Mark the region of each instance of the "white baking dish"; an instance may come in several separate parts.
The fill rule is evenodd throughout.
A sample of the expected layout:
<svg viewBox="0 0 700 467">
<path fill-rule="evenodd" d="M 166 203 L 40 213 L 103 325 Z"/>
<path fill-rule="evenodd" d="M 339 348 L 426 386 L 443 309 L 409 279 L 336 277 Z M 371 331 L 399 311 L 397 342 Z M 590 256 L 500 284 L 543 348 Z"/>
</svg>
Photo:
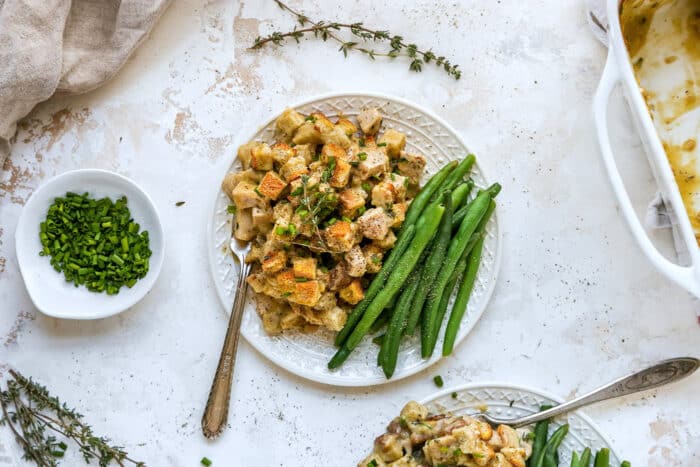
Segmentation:
<svg viewBox="0 0 700 467">
<path fill-rule="evenodd" d="M 593 108 L 595 121 L 600 147 L 605 165 L 623 214 L 642 250 L 653 264 L 667 277 L 696 296 L 700 298 L 700 252 L 694 231 L 684 205 L 683 200 L 661 140 L 652 120 L 646 103 L 634 74 L 633 67 L 623 37 L 619 14 L 620 0 L 607 0 L 607 12 L 609 23 L 609 52 L 605 69 L 595 96 Z M 679 235 L 687 246 L 690 262 L 690 266 L 681 266 L 668 260 L 656 249 L 636 214 L 617 167 L 610 142 L 607 122 L 608 106 L 612 93 L 618 83 L 622 86 L 646 148 L 647 155 L 666 205 L 673 210 L 678 221 Z"/>
</svg>

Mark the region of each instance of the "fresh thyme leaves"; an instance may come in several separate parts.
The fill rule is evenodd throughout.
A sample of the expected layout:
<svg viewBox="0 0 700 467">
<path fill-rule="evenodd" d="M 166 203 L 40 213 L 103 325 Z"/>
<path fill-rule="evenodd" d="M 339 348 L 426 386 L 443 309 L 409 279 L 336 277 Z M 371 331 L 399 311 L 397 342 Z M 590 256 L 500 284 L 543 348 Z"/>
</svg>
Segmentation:
<svg viewBox="0 0 700 467">
<path fill-rule="evenodd" d="M 86 463 L 96 459 L 100 467 L 106 467 L 113 462 L 120 466 L 131 464 L 141 467 L 146 464 L 131 459 L 122 447 L 110 445 L 110 441 L 106 438 L 94 435 L 90 426 L 83 421 L 83 416 L 59 401 L 56 397 L 50 395 L 45 387 L 11 369 L 6 391 L 0 388 L 0 404 L 2 411 L 0 415 L 0 425 L 7 425 L 23 449 L 25 459 L 34 462 L 39 466 L 53 467 L 58 465 L 58 459 L 62 458 L 68 448 L 67 444 L 55 436 L 62 436 L 66 441 L 72 440 L 78 447 Z"/>
<path fill-rule="evenodd" d="M 364 54 L 374 61 L 378 57 L 387 57 L 391 58 L 406 57 L 410 60 L 409 69 L 415 72 L 421 72 L 423 65 L 431 63 L 442 69 L 454 79 L 459 80 L 462 75 L 458 65 L 453 64 L 443 56 L 437 56 L 430 50 L 425 51 L 420 49 L 415 44 L 407 43 L 401 35 L 393 35 L 385 30 L 374 30 L 365 26 L 362 22 L 350 23 L 344 23 L 324 21 L 313 21 L 307 16 L 292 9 L 280 0 L 274 0 L 280 8 L 294 15 L 300 27 L 295 26 L 293 30 L 285 33 L 277 31 L 265 37 L 258 36 L 250 49 L 259 49 L 269 43 L 281 46 L 287 39 L 293 39 L 298 43 L 302 37 L 310 34 L 325 41 L 332 40 L 340 44 L 339 50 L 345 56 L 353 50 Z M 388 43 L 389 48 L 381 51 L 368 47 L 368 42 Z M 342 30 L 347 31 L 357 40 L 346 41 L 337 34 Z"/>
<path fill-rule="evenodd" d="M 319 184 L 310 185 L 310 177 L 304 174 L 301 178 L 302 186 L 301 184 L 302 192 L 299 202 L 303 211 L 305 211 L 305 215 L 301 216 L 303 224 L 311 226 L 315 234 L 316 239 L 321 249 L 327 249 L 324 242 L 320 231 L 319 226 L 327 216 L 333 213 L 337 206 L 338 202 L 338 198 L 332 190 L 328 191 L 322 190 Z M 330 166 L 333 161 L 329 162 L 329 166 L 326 171 L 330 170 Z M 332 168 L 328 175 L 328 179 L 332 173 Z"/>
</svg>

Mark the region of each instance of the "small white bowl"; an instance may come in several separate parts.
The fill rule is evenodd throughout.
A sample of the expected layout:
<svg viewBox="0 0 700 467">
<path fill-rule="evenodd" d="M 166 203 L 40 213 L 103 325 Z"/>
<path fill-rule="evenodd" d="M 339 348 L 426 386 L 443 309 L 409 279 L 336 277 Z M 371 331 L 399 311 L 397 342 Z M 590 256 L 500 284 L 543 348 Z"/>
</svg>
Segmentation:
<svg viewBox="0 0 700 467">
<path fill-rule="evenodd" d="M 75 319 L 97 319 L 117 314 L 131 307 L 144 297 L 154 285 L 161 269 L 164 253 L 164 235 L 157 211 L 151 199 L 136 183 L 125 177 L 109 171 L 94 169 L 82 169 L 63 173 L 53 178 L 36 190 L 28 200 L 20 216 L 15 237 L 17 258 L 21 274 L 30 297 L 36 307 L 44 314 L 58 318 Z M 44 221 L 49 207 L 56 197 L 63 197 L 68 191 L 80 194 L 87 192 L 93 198 L 108 197 L 115 200 L 125 194 L 128 200 L 128 207 L 134 220 L 149 233 L 150 248 L 152 252 L 148 273 L 131 288 L 122 287 L 117 295 L 93 292 L 83 286 L 75 287 L 74 283 L 66 281 L 62 273 L 56 272 L 51 265 L 48 257 L 38 255 L 42 248 L 39 236 L 40 223 Z"/>
</svg>

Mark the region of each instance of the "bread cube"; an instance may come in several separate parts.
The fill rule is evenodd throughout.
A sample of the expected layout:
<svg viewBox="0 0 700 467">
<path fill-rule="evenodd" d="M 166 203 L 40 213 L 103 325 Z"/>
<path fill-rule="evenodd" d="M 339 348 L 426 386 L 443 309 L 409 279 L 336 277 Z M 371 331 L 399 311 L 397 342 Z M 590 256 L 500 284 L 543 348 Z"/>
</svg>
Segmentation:
<svg viewBox="0 0 700 467">
<path fill-rule="evenodd" d="M 397 238 L 393 231 L 389 229 L 387 233 L 383 238 L 375 240 L 374 243 L 381 248 L 387 250 L 393 248 Z"/>
<path fill-rule="evenodd" d="M 322 143 L 321 134 L 312 121 L 307 120 L 297 129 L 295 133 L 292 141 L 297 145 L 306 144 L 310 144 L 314 145 Z"/>
<path fill-rule="evenodd" d="M 282 202 L 276 204 L 273 209 L 274 218 L 287 224 L 291 221 L 293 214 L 293 206 L 289 203 Z"/>
<path fill-rule="evenodd" d="M 277 273 L 274 277 L 274 284 L 281 294 L 286 295 L 294 292 L 296 283 L 293 269 L 285 269 Z"/>
<path fill-rule="evenodd" d="M 267 283 L 264 275 L 261 271 L 256 273 L 251 273 L 246 279 L 247 284 L 253 289 L 255 293 L 259 294 L 263 294 L 267 286 Z"/>
<path fill-rule="evenodd" d="M 363 254 L 365 258 L 366 272 L 371 273 L 377 273 L 381 268 L 384 255 L 384 250 L 378 246 L 374 244 L 370 244 L 362 248 Z"/>
<path fill-rule="evenodd" d="M 337 160 L 340 159 L 347 160 L 347 153 L 345 149 L 338 145 L 332 143 L 328 143 L 323 146 L 321 150 L 321 154 L 320 161 L 324 164 L 328 164 L 330 159 L 333 158 Z"/>
<path fill-rule="evenodd" d="M 251 157 L 251 150 L 259 144 L 256 142 L 252 141 L 247 143 L 240 146 L 237 152 L 237 156 L 242 165 L 243 169 L 247 169 L 250 167 Z"/>
<path fill-rule="evenodd" d="M 276 121 L 276 125 L 277 129 L 290 138 L 298 128 L 304 123 L 305 119 L 304 115 L 291 108 L 287 108 L 278 118 Z"/>
<path fill-rule="evenodd" d="M 334 126 L 331 131 L 322 134 L 322 139 L 324 143 L 329 144 L 334 144 L 340 146 L 344 148 L 348 148 L 352 143 L 350 138 L 346 135 L 345 131 L 342 127 Z"/>
<path fill-rule="evenodd" d="M 315 159 L 316 145 L 308 144 L 301 144 L 294 147 L 297 156 L 303 157 L 307 165 L 311 163 Z"/>
<path fill-rule="evenodd" d="M 272 171 L 267 171 L 258 187 L 258 191 L 268 198 L 276 201 L 283 191 L 286 188 L 287 184 L 279 175 Z"/>
<path fill-rule="evenodd" d="M 364 155 L 362 152 L 358 155 L 360 162 L 358 168 L 360 175 L 363 179 L 367 179 L 375 175 L 379 175 L 389 171 L 389 160 L 386 154 L 382 151 L 376 148 L 365 147 Z"/>
<path fill-rule="evenodd" d="M 385 180 L 393 185 L 394 189 L 394 202 L 400 202 L 404 201 L 407 192 L 407 188 L 409 184 L 409 179 L 406 177 L 396 173 L 391 173 L 387 175 Z"/>
<path fill-rule="evenodd" d="M 384 145 L 387 154 L 392 158 L 398 158 L 405 147 L 406 142 L 406 138 L 405 134 L 393 129 L 387 129 L 378 140 L 378 146 Z"/>
<path fill-rule="evenodd" d="M 392 207 L 391 213 L 393 216 L 393 222 L 391 226 L 393 228 L 398 228 L 403 224 L 409 204 L 409 202 L 404 202 L 400 203 L 395 203 Z"/>
<path fill-rule="evenodd" d="M 348 252 L 352 247 L 355 240 L 355 225 L 349 222 L 343 221 L 338 221 L 326 228 L 323 232 L 324 239 L 328 247 L 335 252 Z"/>
<path fill-rule="evenodd" d="M 243 180 L 238 183 L 231 193 L 231 197 L 235 204 L 238 211 L 253 207 L 257 207 L 264 208 L 266 203 L 264 197 L 257 193 L 257 185 L 247 180 Z"/>
<path fill-rule="evenodd" d="M 411 185 L 418 185 L 420 181 L 422 174 L 426 164 L 426 160 L 422 155 L 410 154 L 404 151 L 403 151 L 400 156 L 399 160 L 397 164 L 397 168 L 400 174 L 407 177 Z"/>
<path fill-rule="evenodd" d="M 323 311 L 330 310 L 336 306 L 337 302 L 335 294 L 332 292 L 323 292 L 319 301 L 314 308 L 317 310 L 321 310 Z"/>
<path fill-rule="evenodd" d="M 377 108 L 371 107 L 373 108 L 365 108 L 361 110 L 357 118 L 358 122 L 363 133 L 367 135 L 373 135 L 378 132 L 382 122 L 382 117 Z"/>
<path fill-rule="evenodd" d="M 361 277 L 365 274 L 366 270 L 366 260 L 362 251 L 359 245 L 355 245 L 344 255 L 344 259 L 347 265 L 347 271 L 350 276 L 355 277 Z"/>
<path fill-rule="evenodd" d="M 303 317 L 291 309 L 291 308 L 283 313 L 280 318 L 280 327 L 284 330 L 291 330 L 302 329 L 306 323 Z"/>
<path fill-rule="evenodd" d="M 393 204 L 395 200 L 395 196 L 396 192 L 393 184 L 386 180 L 379 183 L 372 188 L 371 197 L 371 202 L 373 206 L 380 207 L 389 207 Z"/>
<path fill-rule="evenodd" d="M 361 283 L 359 279 L 355 279 L 346 287 L 340 290 L 339 293 L 340 298 L 349 303 L 354 305 L 361 301 L 364 297 L 364 292 L 362 288 Z"/>
<path fill-rule="evenodd" d="M 310 173 L 306 163 L 303 157 L 298 156 L 294 156 L 289 159 L 281 168 L 281 173 L 285 180 L 289 182 L 298 178 L 302 175 Z"/>
<path fill-rule="evenodd" d="M 321 321 L 324 326 L 332 331 L 340 331 L 345 324 L 347 320 L 347 313 L 341 307 L 335 306 L 328 310 L 324 310 L 320 315 Z"/>
<path fill-rule="evenodd" d="M 271 148 L 273 159 L 273 161 L 280 166 L 284 164 L 292 157 L 296 155 L 298 149 L 293 148 L 288 145 L 284 143 L 275 143 Z"/>
<path fill-rule="evenodd" d="M 233 201 L 232 194 L 233 190 L 238 183 L 238 178 L 236 173 L 227 173 L 221 185 L 222 189 L 227 196 Z"/>
<path fill-rule="evenodd" d="M 357 128 L 355 124 L 351 121 L 345 118 L 339 118 L 336 122 L 335 127 L 339 127 L 343 130 L 344 134 L 349 137 L 357 132 Z"/>
<path fill-rule="evenodd" d="M 272 151 L 269 145 L 265 143 L 260 143 L 251 148 L 251 157 L 250 164 L 253 169 L 263 171 L 272 170 L 273 166 L 273 158 Z"/>
<path fill-rule="evenodd" d="M 292 260 L 293 264 L 293 269 L 295 277 L 297 278 L 316 279 L 316 258 L 307 258 L 297 257 Z"/>
<path fill-rule="evenodd" d="M 356 220 L 360 233 L 367 238 L 378 240 L 384 239 L 388 233 L 393 220 L 382 208 L 370 208 Z"/>
<path fill-rule="evenodd" d="M 287 259 L 287 255 L 284 250 L 280 249 L 267 254 L 268 255 L 263 256 L 261 264 L 262 266 L 262 270 L 266 273 L 273 273 L 278 272 L 282 270 L 286 267 Z"/>
<path fill-rule="evenodd" d="M 348 184 L 352 167 L 349 163 L 342 159 L 336 159 L 334 169 L 331 177 L 329 181 L 331 187 L 336 188 L 343 188 Z"/>
<path fill-rule="evenodd" d="M 315 306 L 320 299 L 322 292 L 321 286 L 319 282 L 315 280 L 311 280 L 306 282 L 296 282 L 293 293 L 289 297 L 289 301 L 311 307 Z"/>
</svg>

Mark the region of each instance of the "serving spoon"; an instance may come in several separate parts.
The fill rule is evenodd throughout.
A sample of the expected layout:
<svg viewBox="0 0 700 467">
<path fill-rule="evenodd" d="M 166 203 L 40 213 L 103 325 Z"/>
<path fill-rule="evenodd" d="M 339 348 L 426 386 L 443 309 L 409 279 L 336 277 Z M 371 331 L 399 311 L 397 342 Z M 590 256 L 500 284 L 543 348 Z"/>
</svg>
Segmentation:
<svg viewBox="0 0 700 467">
<path fill-rule="evenodd" d="M 246 279 L 252 266 L 244 261 L 251 248 L 251 243 L 238 240 L 233 234 L 236 225 L 234 217 L 232 221 L 232 235 L 229 246 L 231 251 L 238 261 L 240 270 L 235 291 L 235 297 L 221 353 L 201 423 L 204 436 L 210 439 L 218 437 L 225 427 L 228 417 L 232 379 L 240 334 L 240 330 L 244 308 L 247 285 Z"/>
<path fill-rule="evenodd" d="M 639 392 L 659 387 L 682 379 L 696 371 L 700 365 L 700 360 L 690 357 L 681 357 L 662 361 L 652 366 L 616 380 L 593 391 L 572 400 L 540 412 L 514 419 L 503 419 L 492 416 L 487 413 L 472 414 L 473 418 L 478 418 L 492 425 L 507 425 L 517 428 L 532 424 L 542 420 L 548 419 L 590 404 Z"/>
</svg>

